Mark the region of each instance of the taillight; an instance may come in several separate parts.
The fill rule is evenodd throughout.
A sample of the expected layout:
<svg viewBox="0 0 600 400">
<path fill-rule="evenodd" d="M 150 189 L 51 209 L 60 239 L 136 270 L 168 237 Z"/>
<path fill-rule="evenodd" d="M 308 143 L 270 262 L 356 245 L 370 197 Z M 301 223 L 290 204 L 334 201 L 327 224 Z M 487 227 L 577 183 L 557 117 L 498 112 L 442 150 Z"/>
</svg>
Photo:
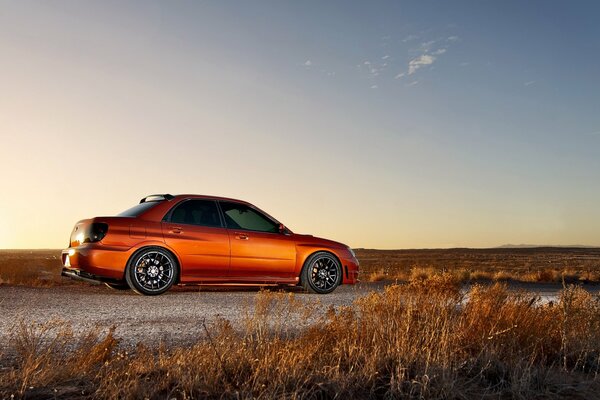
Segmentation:
<svg viewBox="0 0 600 400">
<path fill-rule="evenodd" d="M 85 236 L 84 241 L 91 242 L 98 242 L 102 240 L 106 235 L 108 231 L 108 224 L 104 223 L 92 223 L 89 230 Z"/>
</svg>

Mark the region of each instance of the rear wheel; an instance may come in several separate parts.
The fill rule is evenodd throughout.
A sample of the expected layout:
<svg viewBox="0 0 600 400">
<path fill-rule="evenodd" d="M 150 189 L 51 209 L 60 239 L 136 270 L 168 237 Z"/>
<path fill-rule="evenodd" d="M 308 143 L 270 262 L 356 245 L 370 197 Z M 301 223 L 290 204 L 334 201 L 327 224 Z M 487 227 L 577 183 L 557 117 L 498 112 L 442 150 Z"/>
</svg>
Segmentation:
<svg viewBox="0 0 600 400">
<path fill-rule="evenodd" d="M 114 290 L 129 290 L 130 288 L 127 284 L 126 282 L 121 283 L 105 282 L 105 285 L 110 288 Z"/>
<path fill-rule="evenodd" d="M 159 247 L 147 247 L 134 254 L 129 261 L 127 266 L 125 275 L 127 283 L 135 292 L 145 295 L 156 295 L 164 293 L 173 285 L 177 278 L 179 270 L 177 263 L 171 253 Z"/>
<path fill-rule="evenodd" d="M 322 294 L 331 293 L 342 282 L 342 268 L 337 258 L 330 253 L 326 252 L 317 252 L 309 257 L 304 264 L 301 276 L 301 283 L 305 290 L 315 293 Z"/>
</svg>

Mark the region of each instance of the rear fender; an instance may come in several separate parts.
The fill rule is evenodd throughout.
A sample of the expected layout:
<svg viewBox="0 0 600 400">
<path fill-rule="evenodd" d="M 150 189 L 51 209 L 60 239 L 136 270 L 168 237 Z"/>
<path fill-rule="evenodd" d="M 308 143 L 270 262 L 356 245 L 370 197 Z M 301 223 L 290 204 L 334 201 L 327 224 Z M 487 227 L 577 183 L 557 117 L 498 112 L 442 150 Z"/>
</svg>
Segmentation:
<svg viewBox="0 0 600 400">
<path fill-rule="evenodd" d="M 181 278 L 181 271 L 182 267 L 181 260 L 179 256 L 174 249 L 169 246 L 164 242 L 160 241 L 151 240 L 145 241 L 138 244 L 132 248 L 131 256 L 128 258 L 130 259 L 139 251 L 145 248 L 150 247 L 160 247 L 165 249 L 169 251 L 174 257 L 178 265 L 180 274 L 179 272 L 178 280 L 182 279 Z"/>
</svg>

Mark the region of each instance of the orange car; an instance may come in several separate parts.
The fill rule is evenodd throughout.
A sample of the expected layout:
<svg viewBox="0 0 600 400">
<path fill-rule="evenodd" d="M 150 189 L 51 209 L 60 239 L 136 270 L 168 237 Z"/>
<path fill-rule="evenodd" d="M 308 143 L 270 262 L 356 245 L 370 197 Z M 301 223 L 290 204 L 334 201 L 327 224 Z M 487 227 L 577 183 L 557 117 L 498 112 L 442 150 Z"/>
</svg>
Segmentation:
<svg viewBox="0 0 600 400">
<path fill-rule="evenodd" d="M 79 221 L 74 227 L 70 240 L 70 247 L 62 251 L 63 275 L 78 279 L 100 281 L 115 289 L 132 289 L 140 294 L 153 295 L 164 293 L 174 284 L 209 284 L 300 285 L 307 291 L 324 294 L 332 292 L 339 284 L 353 284 L 357 282 L 359 264 L 351 248 L 340 243 L 307 235 L 296 234 L 258 208 L 244 201 L 211 196 L 166 194 L 145 197 L 135 206 L 114 217 L 99 217 Z"/>
</svg>

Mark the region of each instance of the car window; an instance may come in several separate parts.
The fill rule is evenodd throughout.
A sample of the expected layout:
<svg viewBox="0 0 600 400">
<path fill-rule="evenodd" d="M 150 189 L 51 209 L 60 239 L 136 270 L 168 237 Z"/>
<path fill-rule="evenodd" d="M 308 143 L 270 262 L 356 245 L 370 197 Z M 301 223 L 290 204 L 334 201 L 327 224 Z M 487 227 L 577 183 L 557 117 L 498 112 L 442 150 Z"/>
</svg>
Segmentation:
<svg viewBox="0 0 600 400">
<path fill-rule="evenodd" d="M 242 229 L 266 232 L 277 233 L 279 230 L 279 226 L 273 221 L 256 210 L 243 204 L 228 202 L 221 202 L 221 207 L 224 214 L 227 227 L 231 229 Z"/>
<path fill-rule="evenodd" d="M 148 201 L 150 202 L 146 202 L 138 204 L 118 214 L 117 215 L 117 216 L 124 217 L 136 217 L 160 203 L 160 201 Z"/>
<path fill-rule="evenodd" d="M 195 225 L 211 227 L 221 227 L 221 223 L 217 206 L 215 201 L 209 200 L 188 200 L 176 206 L 171 214 L 170 222 L 174 223 Z"/>
</svg>

